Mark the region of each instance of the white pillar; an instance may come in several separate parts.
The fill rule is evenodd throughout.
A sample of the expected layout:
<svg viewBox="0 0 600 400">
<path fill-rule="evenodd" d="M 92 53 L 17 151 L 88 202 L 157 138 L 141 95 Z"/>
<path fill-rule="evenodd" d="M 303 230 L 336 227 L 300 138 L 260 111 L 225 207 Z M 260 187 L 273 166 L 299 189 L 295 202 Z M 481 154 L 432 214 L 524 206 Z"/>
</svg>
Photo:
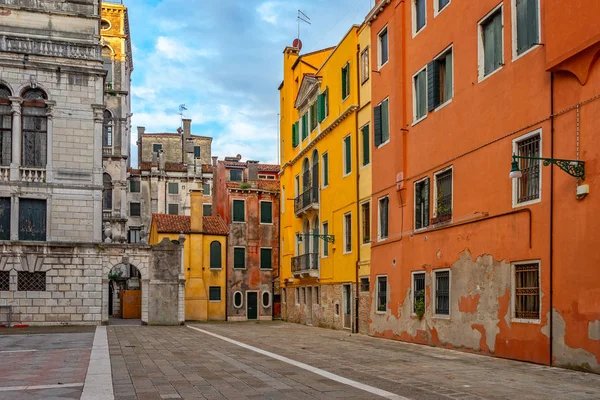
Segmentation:
<svg viewBox="0 0 600 400">
<path fill-rule="evenodd" d="M 18 233 L 19 225 L 19 199 L 16 195 L 11 198 L 11 210 L 10 233 L 10 241 L 17 241 L 19 237 L 19 231 Z"/>
<path fill-rule="evenodd" d="M 47 130 L 47 152 L 46 175 L 46 182 L 48 183 L 53 182 L 53 107 L 57 104 L 53 101 L 46 101 Z"/>
<path fill-rule="evenodd" d="M 21 104 L 22 106 L 22 99 L 17 97 L 10 97 L 12 108 L 12 154 L 10 168 L 10 181 L 20 181 L 20 173 L 19 169 L 21 161 L 21 147 L 22 111 Z"/>
</svg>

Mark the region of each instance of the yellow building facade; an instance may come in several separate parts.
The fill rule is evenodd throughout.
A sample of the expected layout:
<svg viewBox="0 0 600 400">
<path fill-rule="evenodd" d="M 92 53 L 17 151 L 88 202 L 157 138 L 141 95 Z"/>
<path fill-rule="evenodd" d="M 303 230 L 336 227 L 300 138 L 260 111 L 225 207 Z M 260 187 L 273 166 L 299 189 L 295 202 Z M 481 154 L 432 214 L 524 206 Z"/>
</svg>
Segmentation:
<svg viewBox="0 0 600 400">
<path fill-rule="evenodd" d="M 183 261 L 185 280 L 185 319 L 196 321 L 219 320 L 226 320 L 226 254 L 228 229 L 224 220 L 218 216 L 203 216 L 203 195 L 201 190 L 191 192 L 191 216 L 158 214 L 153 213 L 149 240 L 150 244 L 157 244 L 164 238 L 179 242 L 183 241 Z"/>
<path fill-rule="evenodd" d="M 301 55 L 296 48 L 286 48 L 284 52 L 284 81 L 280 87 L 282 168 L 280 179 L 282 203 L 281 210 L 281 247 L 282 317 L 288 321 L 338 329 L 360 330 L 368 325 L 368 313 L 360 318 L 359 275 L 368 277 L 370 229 L 368 220 L 361 217 L 363 203 L 368 204 L 370 197 L 370 136 L 368 131 L 363 139 L 360 128 L 368 129 L 370 117 L 369 104 L 359 100 L 369 90 L 361 87 L 359 38 L 364 31 L 363 27 L 353 26 L 336 47 Z"/>
</svg>

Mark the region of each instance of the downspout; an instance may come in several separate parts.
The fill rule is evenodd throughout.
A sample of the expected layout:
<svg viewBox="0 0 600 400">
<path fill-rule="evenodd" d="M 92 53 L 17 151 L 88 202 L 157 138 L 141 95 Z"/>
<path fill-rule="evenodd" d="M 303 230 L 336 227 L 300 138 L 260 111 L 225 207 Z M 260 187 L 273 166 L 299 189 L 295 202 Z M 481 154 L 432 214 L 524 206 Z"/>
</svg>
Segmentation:
<svg viewBox="0 0 600 400">
<path fill-rule="evenodd" d="M 550 309 L 549 318 L 549 351 L 550 349 L 549 358 L 549 365 L 553 365 L 553 254 L 553 213 L 554 209 L 553 196 L 553 172 L 554 168 L 550 168 L 550 255 L 549 278 L 550 291 L 549 296 Z M 550 111 L 551 119 L 550 117 L 551 131 L 551 149 L 550 158 L 554 158 L 554 100 L 553 96 L 554 92 L 554 76 L 553 72 L 550 72 L 550 105 L 551 109 Z"/>
<path fill-rule="evenodd" d="M 358 115 L 360 110 L 361 100 L 359 82 L 360 84 L 360 44 L 357 44 L 356 58 L 357 96 L 358 108 L 355 113 L 355 128 L 356 136 L 355 134 L 356 154 L 356 187 L 357 229 L 356 239 L 357 257 L 355 271 L 355 328 L 354 333 L 358 333 L 359 327 L 359 271 L 361 256 L 360 233 L 360 202 L 359 181 L 360 177 L 359 146 L 360 141 L 359 138 L 359 128 Z"/>
</svg>

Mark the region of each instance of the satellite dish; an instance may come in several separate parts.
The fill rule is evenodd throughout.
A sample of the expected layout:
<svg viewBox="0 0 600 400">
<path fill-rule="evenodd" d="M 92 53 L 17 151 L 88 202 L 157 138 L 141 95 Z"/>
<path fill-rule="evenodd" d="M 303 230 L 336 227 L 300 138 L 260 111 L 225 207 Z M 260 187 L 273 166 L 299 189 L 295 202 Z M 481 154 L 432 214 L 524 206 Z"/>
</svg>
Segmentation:
<svg viewBox="0 0 600 400">
<path fill-rule="evenodd" d="M 293 40 L 293 46 L 294 48 L 298 48 L 299 52 L 302 48 L 302 43 L 300 39 L 298 38 Z"/>
</svg>

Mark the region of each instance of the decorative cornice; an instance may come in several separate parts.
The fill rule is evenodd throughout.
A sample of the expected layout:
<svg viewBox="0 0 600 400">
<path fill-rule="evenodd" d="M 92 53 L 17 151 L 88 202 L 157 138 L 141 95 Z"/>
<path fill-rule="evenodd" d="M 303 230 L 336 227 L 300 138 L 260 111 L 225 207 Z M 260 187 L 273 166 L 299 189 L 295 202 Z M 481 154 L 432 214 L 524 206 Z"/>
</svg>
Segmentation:
<svg viewBox="0 0 600 400">
<path fill-rule="evenodd" d="M 0 35 L 0 51 L 47 56 L 89 60 L 100 60 L 100 47 L 96 45 L 79 44 L 75 44 L 71 42 L 48 40 L 43 40 L 12 36 Z"/>
<path fill-rule="evenodd" d="M 368 25 L 369 24 L 374 20 L 376 19 L 379 13 L 383 12 L 384 8 L 392 1 L 390 0 L 380 0 L 367 15 L 365 18 L 365 23 L 366 21 Z"/>
</svg>

